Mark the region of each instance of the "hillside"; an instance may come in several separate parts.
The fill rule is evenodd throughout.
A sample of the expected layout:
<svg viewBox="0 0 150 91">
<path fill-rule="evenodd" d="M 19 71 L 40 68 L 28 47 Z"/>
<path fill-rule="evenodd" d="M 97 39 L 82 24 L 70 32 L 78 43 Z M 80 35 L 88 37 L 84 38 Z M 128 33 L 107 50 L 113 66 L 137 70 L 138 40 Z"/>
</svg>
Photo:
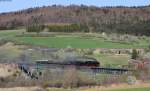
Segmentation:
<svg viewBox="0 0 150 91">
<path fill-rule="evenodd" d="M 54 5 L 52 6 L 47 6 L 34 8 L 30 8 L 28 9 L 15 12 L 5 13 L 1 13 L 0 16 L 0 29 L 6 29 L 13 28 L 21 26 L 25 26 L 30 25 L 36 22 L 36 23 L 43 24 L 53 24 L 57 23 L 61 24 L 72 23 L 83 24 L 87 26 L 90 32 L 108 32 L 127 33 L 137 35 L 150 35 L 150 31 L 149 33 L 150 27 L 150 6 L 132 7 L 103 7 L 87 6 L 83 5 L 79 6 L 74 5 L 66 6 L 60 6 Z"/>
</svg>

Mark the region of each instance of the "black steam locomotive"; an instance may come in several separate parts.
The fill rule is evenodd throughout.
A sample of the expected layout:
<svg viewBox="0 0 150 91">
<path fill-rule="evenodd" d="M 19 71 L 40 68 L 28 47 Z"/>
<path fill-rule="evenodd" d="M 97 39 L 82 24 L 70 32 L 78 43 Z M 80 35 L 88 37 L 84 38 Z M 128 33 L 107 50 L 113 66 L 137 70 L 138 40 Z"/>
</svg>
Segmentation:
<svg viewBox="0 0 150 91">
<path fill-rule="evenodd" d="M 86 57 L 82 58 L 79 58 L 69 59 L 62 61 L 55 61 L 49 60 L 41 61 L 37 61 L 36 64 L 41 65 L 60 65 L 65 66 L 70 65 L 80 67 L 99 67 L 100 65 L 100 64 L 96 59 L 92 58 L 86 58 L 88 57 L 84 58 Z"/>
</svg>

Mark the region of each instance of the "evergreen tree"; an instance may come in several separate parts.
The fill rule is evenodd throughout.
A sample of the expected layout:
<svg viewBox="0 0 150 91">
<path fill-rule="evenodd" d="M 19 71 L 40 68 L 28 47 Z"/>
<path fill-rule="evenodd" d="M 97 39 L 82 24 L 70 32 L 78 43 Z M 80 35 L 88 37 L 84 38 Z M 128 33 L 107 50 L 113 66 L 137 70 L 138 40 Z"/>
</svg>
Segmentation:
<svg viewBox="0 0 150 91">
<path fill-rule="evenodd" d="M 138 53 L 136 49 L 133 49 L 132 52 L 132 59 L 137 59 L 138 57 Z"/>
</svg>

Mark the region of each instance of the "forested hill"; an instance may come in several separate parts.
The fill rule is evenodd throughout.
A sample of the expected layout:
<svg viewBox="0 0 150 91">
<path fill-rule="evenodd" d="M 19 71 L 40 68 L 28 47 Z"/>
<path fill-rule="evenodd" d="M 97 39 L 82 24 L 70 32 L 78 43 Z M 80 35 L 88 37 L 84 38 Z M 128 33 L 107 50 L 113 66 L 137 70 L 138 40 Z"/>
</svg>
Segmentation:
<svg viewBox="0 0 150 91">
<path fill-rule="evenodd" d="M 52 6 L 47 6 L 43 7 L 31 8 L 28 9 L 15 12 L 5 13 L 1 13 L 0 16 L 0 29 L 8 28 L 12 28 L 20 26 L 24 26 L 32 24 L 36 21 L 36 23 L 43 24 L 59 23 L 61 24 L 66 23 L 64 24 L 72 23 L 83 24 L 87 26 L 90 32 L 108 32 L 127 33 L 139 35 L 150 35 L 150 6 L 132 7 L 103 7 L 87 6 L 83 5 L 79 6 L 74 5 L 66 6 L 60 6 L 54 5 Z"/>
</svg>

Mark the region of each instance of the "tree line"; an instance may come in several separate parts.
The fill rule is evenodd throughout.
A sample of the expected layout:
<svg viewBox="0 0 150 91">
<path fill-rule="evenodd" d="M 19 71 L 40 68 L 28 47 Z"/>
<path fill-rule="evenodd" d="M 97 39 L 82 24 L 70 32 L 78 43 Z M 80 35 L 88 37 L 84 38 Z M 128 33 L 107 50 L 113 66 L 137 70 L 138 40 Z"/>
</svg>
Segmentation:
<svg viewBox="0 0 150 91">
<path fill-rule="evenodd" d="M 37 25 L 39 24 L 35 25 L 27 26 L 26 29 L 27 32 L 34 32 L 38 33 L 44 31 L 44 29 L 48 29 L 48 32 L 65 32 L 69 33 L 76 32 L 89 32 L 88 27 L 84 25 L 79 24 L 75 24 L 61 25 Z"/>
</svg>

